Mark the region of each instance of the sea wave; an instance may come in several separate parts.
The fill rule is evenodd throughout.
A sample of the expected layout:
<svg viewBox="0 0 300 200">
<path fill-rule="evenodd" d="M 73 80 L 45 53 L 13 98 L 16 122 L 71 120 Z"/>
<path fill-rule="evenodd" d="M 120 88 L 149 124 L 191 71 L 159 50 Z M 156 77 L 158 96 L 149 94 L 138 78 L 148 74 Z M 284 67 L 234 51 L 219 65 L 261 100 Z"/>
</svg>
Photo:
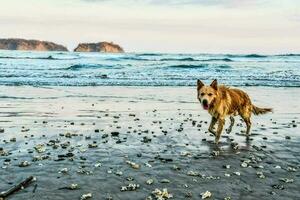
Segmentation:
<svg viewBox="0 0 300 200">
<path fill-rule="evenodd" d="M 20 59 L 35 60 L 70 60 L 79 59 L 77 58 L 56 58 L 50 55 L 51 56 L 43 57 L 22 57 L 6 56 L 0 56 L 0 59 Z"/>
<path fill-rule="evenodd" d="M 219 58 L 203 59 L 199 59 L 190 57 L 178 58 L 164 58 L 158 59 L 154 58 L 150 58 L 132 57 L 120 57 L 116 58 L 108 58 L 105 60 L 114 61 L 128 60 L 139 61 L 182 61 L 193 62 L 197 61 L 208 62 L 221 61 L 228 62 L 232 62 L 235 61 L 229 58 Z"/>
<path fill-rule="evenodd" d="M 184 58 L 163 58 L 158 61 L 199 61 L 199 60 L 194 58 L 188 57 Z"/>
<path fill-rule="evenodd" d="M 74 65 L 70 65 L 72 66 L 65 68 L 60 69 L 63 70 L 70 70 L 75 71 L 83 69 L 92 69 L 107 68 L 113 68 L 116 66 L 108 65 L 92 64 L 76 64 Z"/>
<path fill-rule="evenodd" d="M 248 54 L 242 55 L 230 54 L 226 54 L 226 57 L 235 58 L 233 57 L 240 58 L 264 58 L 268 57 L 267 55 L 255 54 Z"/>
<path fill-rule="evenodd" d="M 264 58 L 269 56 L 257 54 L 247 54 L 249 55 L 245 55 L 245 57 L 250 58 Z"/>
<path fill-rule="evenodd" d="M 207 62 L 218 61 L 231 62 L 235 61 L 234 60 L 227 58 L 221 58 L 219 59 L 215 58 L 211 58 L 213 59 L 209 59 L 199 60 L 202 61 Z"/>
<path fill-rule="evenodd" d="M 229 58 L 219 58 L 203 59 L 198 59 L 190 57 L 185 57 L 187 58 L 163 58 L 158 61 L 196 61 L 209 62 L 220 61 L 229 62 L 233 62 L 233 60 Z"/>
<path fill-rule="evenodd" d="M 159 53 L 143 53 L 139 54 L 136 54 L 136 56 L 160 56 L 163 54 Z"/>
<path fill-rule="evenodd" d="M 195 83 L 196 79 L 173 81 L 175 80 L 163 81 L 153 81 L 149 82 L 145 81 L 122 81 L 118 80 L 102 79 L 98 79 L 102 81 L 84 81 L 86 82 L 78 81 L 69 82 L 61 81 L 57 82 L 39 81 L 8 81 L 0 80 L 0 85 L 11 86 L 22 86 L 27 85 L 36 87 L 51 86 L 70 86 L 74 87 L 93 86 L 141 86 L 145 87 L 150 86 L 154 87 L 167 86 L 188 86 L 195 87 Z M 284 79 L 280 80 L 260 79 L 254 79 L 250 80 L 250 78 L 246 83 L 245 81 L 241 82 L 231 82 L 233 81 L 218 78 L 218 81 L 223 84 L 233 86 L 255 86 L 278 87 L 296 87 L 296 88 L 300 87 L 300 81 L 285 81 Z M 200 79 L 206 81 L 211 81 L 216 76 L 211 76 L 207 78 L 198 77 Z M 245 77 L 246 80 L 250 77 Z M 104 80 L 109 80 L 105 82 Z"/>
<path fill-rule="evenodd" d="M 151 61 L 151 59 L 136 57 L 122 57 L 118 59 L 123 60 L 128 60 L 143 61 Z"/>
<path fill-rule="evenodd" d="M 205 68 L 209 65 L 199 64 L 201 65 L 192 65 L 181 64 L 177 65 L 170 65 L 165 67 L 167 68 L 171 68 L 186 69 L 194 69 Z"/>
<path fill-rule="evenodd" d="M 279 54 L 275 56 L 288 57 L 300 57 L 300 54 Z"/>
<path fill-rule="evenodd" d="M 214 68 L 225 69 L 229 69 L 233 68 L 229 65 L 219 65 Z"/>
<path fill-rule="evenodd" d="M 135 57 L 131 56 L 133 57 L 113 57 L 107 58 L 104 60 L 109 61 L 120 61 L 125 60 L 140 61 L 156 61 L 152 59 L 137 57 Z"/>
<path fill-rule="evenodd" d="M 165 67 L 167 68 L 174 69 L 172 68 L 179 69 L 201 69 L 205 68 L 210 69 L 228 69 L 233 68 L 229 65 L 211 65 L 205 64 L 191 65 L 185 64 L 182 64 L 178 65 L 170 65 Z"/>
<path fill-rule="evenodd" d="M 29 97 L 22 97 L 12 96 L 2 95 L 1 94 L 0 99 L 17 99 L 26 100 L 24 99 L 30 100 L 35 98 Z"/>
<path fill-rule="evenodd" d="M 100 86 L 104 85 L 119 86 L 194 86 L 195 80 L 199 79 L 209 81 L 216 78 L 222 83 L 229 85 L 241 86 L 250 85 L 255 85 L 276 87 L 280 86 L 285 87 L 300 87 L 300 60 L 298 54 L 274 55 L 269 55 L 265 59 L 265 55 L 255 54 L 241 55 L 219 54 L 160 54 L 154 53 L 138 54 L 134 53 L 122 54 L 80 53 L 68 52 L 61 54 L 49 52 L 36 52 L 0 51 L 0 85 L 31 85 L 39 87 L 44 86 Z M 29 60 L 18 60 L 16 59 L 27 59 Z M 75 60 L 70 60 L 74 58 L 78 58 Z"/>
</svg>

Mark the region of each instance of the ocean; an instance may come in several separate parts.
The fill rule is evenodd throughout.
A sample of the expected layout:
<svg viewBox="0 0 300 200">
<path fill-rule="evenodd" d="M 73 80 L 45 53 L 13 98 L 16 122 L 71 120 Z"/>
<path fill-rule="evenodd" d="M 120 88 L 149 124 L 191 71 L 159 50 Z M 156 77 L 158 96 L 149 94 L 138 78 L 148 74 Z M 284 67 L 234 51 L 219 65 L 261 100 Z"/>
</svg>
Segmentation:
<svg viewBox="0 0 300 200">
<path fill-rule="evenodd" d="M 114 54 L 89 53 L 67 52 L 41 52 L 19 51 L 10 51 L 2 50 L 0 53 L 0 85 L 7 85 L 20 86 L 24 85 L 39 86 L 195 86 L 197 78 L 209 82 L 214 79 L 218 79 L 219 82 L 227 85 L 238 86 L 257 86 L 280 87 L 300 87 L 300 54 L 266 55 L 251 54 L 247 55 L 221 54 L 175 54 L 153 53 L 136 53 Z"/>
</svg>

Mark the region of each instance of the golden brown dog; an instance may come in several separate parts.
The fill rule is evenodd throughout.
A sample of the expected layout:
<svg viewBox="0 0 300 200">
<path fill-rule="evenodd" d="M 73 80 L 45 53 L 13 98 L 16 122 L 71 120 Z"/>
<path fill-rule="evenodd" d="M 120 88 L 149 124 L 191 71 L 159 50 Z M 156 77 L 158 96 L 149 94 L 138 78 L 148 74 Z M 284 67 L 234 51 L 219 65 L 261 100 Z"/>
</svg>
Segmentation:
<svg viewBox="0 0 300 200">
<path fill-rule="evenodd" d="M 246 93 L 241 90 L 237 89 L 232 89 L 223 85 L 218 86 L 217 80 L 214 80 L 209 86 L 204 84 L 199 80 L 197 80 L 197 97 L 205 110 L 207 110 L 212 117 L 210 125 L 208 130 L 215 135 L 215 142 L 218 143 L 225 123 L 225 117 L 230 116 L 231 123 L 227 133 L 231 132 L 232 128 L 234 124 L 234 120 L 233 116 L 240 115 L 245 122 L 247 127 L 246 133 L 248 137 L 249 136 L 251 125 L 251 114 L 253 113 L 256 115 L 272 112 L 272 108 L 259 108 L 253 105 L 249 97 Z M 218 123 L 218 127 L 216 132 L 213 130 L 216 123 Z"/>
</svg>

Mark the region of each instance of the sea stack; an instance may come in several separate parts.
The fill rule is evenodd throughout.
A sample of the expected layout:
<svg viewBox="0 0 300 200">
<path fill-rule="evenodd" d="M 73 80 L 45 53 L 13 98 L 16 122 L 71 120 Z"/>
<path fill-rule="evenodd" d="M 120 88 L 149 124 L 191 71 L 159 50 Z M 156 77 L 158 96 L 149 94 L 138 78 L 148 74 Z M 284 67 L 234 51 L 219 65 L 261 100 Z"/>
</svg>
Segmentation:
<svg viewBox="0 0 300 200">
<path fill-rule="evenodd" d="M 19 39 L 17 38 L 13 38 L 9 39 L 0 39 L 0 49 L 9 50 L 18 50 L 37 51 L 68 51 L 68 49 L 62 45 L 51 42 L 46 41 L 34 40 Z"/>
<path fill-rule="evenodd" d="M 118 45 L 111 42 L 99 42 L 97 43 L 81 43 L 73 50 L 76 52 L 93 52 L 110 53 L 124 53 L 124 52 L 123 48 Z"/>
</svg>

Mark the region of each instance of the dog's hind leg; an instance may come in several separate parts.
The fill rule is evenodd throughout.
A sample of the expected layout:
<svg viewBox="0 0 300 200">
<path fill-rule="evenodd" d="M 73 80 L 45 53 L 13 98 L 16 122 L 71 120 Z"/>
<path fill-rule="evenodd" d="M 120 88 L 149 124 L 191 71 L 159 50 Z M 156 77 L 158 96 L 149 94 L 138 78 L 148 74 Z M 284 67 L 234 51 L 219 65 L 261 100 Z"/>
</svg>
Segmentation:
<svg viewBox="0 0 300 200">
<path fill-rule="evenodd" d="M 246 132 L 247 138 L 250 134 L 251 124 L 251 122 L 250 118 L 245 118 L 247 119 L 244 119 L 247 127 Z"/>
<path fill-rule="evenodd" d="M 216 136 L 215 141 L 216 144 L 220 143 L 219 142 L 220 137 L 225 123 L 225 119 L 224 118 L 220 118 L 219 120 L 218 118 L 218 127 Z"/>
<path fill-rule="evenodd" d="M 241 116 L 243 119 L 247 127 L 246 130 L 246 134 L 248 138 L 250 134 L 251 124 L 251 113 L 249 112 L 247 112 L 241 115 Z"/>
<path fill-rule="evenodd" d="M 214 129 L 214 125 L 216 124 L 217 120 L 215 117 L 212 117 L 211 122 L 209 126 L 209 129 L 208 129 L 210 133 L 214 134 L 216 137 L 216 132 L 212 129 Z"/>
<path fill-rule="evenodd" d="M 228 129 L 227 130 L 228 135 L 230 132 L 231 132 L 234 125 L 235 120 L 233 116 L 230 116 L 230 125 Z"/>
</svg>

